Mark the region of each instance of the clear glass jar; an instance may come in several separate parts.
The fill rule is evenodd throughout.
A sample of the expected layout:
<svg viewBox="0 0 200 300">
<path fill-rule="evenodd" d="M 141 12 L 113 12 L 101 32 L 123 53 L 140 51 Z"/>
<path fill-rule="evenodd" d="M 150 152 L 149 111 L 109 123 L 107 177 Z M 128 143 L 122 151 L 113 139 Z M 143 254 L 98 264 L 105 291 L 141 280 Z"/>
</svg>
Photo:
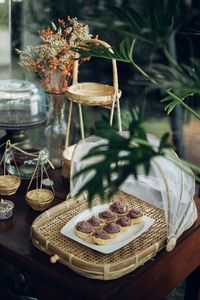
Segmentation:
<svg viewBox="0 0 200 300">
<path fill-rule="evenodd" d="M 56 168 L 62 167 L 63 161 L 63 153 L 66 136 L 66 131 L 67 125 L 66 127 L 65 112 L 65 105 L 66 95 L 63 93 L 46 93 L 48 109 L 48 125 L 45 131 L 46 141 L 46 145 L 49 152 L 49 158 L 50 160 Z"/>
<path fill-rule="evenodd" d="M 22 129 L 34 127 L 38 126 L 46 121 L 46 110 L 45 99 L 42 98 L 39 90 L 36 85 L 32 83 L 27 81 L 17 80 L 0 80 L 0 128 L 11 129 Z"/>
<path fill-rule="evenodd" d="M 11 148 L 12 149 L 7 149 L 6 153 L 5 154 L 5 162 L 6 170 L 7 170 L 9 174 L 22 177 L 20 178 L 22 179 L 29 179 L 32 177 L 37 164 L 39 151 L 35 150 L 37 149 L 32 149 L 24 151 L 24 150 L 19 151 Z M 48 157 L 48 153 L 45 148 L 44 150 L 41 150 L 43 155 L 43 163 L 47 169 L 49 168 Z M 41 175 L 39 170 L 38 169 L 38 173 L 35 174 L 35 178 Z"/>
</svg>

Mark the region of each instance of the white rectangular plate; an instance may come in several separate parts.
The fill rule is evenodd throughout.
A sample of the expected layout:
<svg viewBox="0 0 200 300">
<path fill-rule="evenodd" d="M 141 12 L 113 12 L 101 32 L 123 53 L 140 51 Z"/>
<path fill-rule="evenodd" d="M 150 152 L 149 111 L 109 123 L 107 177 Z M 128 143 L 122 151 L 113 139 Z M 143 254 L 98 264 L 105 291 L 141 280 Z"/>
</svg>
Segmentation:
<svg viewBox="0 0 200 300">
<path fill-rule="evenodd" d="M 107 245 L 97 245 L 91 242 L 90 239 L 86 240 L 84 240 L 80 238 L 75 234 L 74 230 L 74 226 L 80 221 L 89 219 L 92 215 L 96 215 L 100 212 L 109 208 L 109 204 L 104 204 L 102 205 L 96 206 L 86 210 L 74 217 L 67 223 L 64 226 L 61 230 L 61 234 L 62 234 L 75 241 L 92 249 L 102 253 L 104 254 L 108 254 L 113 252 L 121 248 L 129 243 L 138 237 L 143 233 L 148 230 L 153 223 L 154 223 L 155 219 L 152 218 L 145 215 L 143 220 L 144 221 L 137 224 L 132 225 L 127 231 L 121 232 L 119 236 L 115 238 L 110 240 Z"/>
</svg>

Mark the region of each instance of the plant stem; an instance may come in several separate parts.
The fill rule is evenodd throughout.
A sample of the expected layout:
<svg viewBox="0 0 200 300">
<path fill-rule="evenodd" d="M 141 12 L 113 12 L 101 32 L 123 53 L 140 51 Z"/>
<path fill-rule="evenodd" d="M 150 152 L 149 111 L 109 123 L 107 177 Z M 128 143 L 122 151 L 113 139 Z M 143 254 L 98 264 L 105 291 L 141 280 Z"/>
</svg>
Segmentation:
<svg viewBox="0 0 200 300">
<path fill-rule="evenodd" d="M 157 82 L 152 78 L 143 70 L 132 60 L 131 59 L 131 63 L 136 70 L 140 72 L 139 73 L 143 75 L 146 79 L 155 85 L 158 85 L 158 82 Z"/>
<path fill-rule="evenodd" d="M 172 97 L 174 99 L 180 104 L 183 106 L 192 114 L 198 119 L 200 120 L 200 114 L 199 114 L 195 111 L 189 106 L 180 98 L 176 95 L 168 90 L 165 92 Z M 156 81 L 152 78 L 143 70 L 132 60 L 131 59 L 131 63 L 137 71 L 149 81 L 153 84 L 157 86 L 158 86 L 158 82 Z"/>
<path fill-rule="evenodd" d="M 173 93 L 169 91 L 167 91 L 165 92 L 178 102 L 182 105 L 190 112 L 198 119 L 200 120 L 200 114 L 199 114 L 195 111 L 183 101 L 183 100 Z"/>
<path fill-rule="evenodd" d="M 173 66 L 180 72 L 181 72 L 181 69 L 175 60 L 171 55 L 166 47 L 167 46 L 163 46 L 162 48 L 165 55 L 169 63 Z"/>
</svg>

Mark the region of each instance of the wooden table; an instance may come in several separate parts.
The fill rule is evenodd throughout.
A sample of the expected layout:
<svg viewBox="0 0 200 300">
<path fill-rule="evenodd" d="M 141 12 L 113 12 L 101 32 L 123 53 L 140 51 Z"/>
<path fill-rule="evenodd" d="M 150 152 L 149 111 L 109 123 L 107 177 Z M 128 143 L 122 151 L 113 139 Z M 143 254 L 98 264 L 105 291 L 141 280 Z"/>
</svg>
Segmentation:
<svg viewBox="0 0 200 300">
<path fill-rule="evenodd" d="M 200 273 L 199 269 L 200 261 L 200 216 L 192 228 L 187 231 L 180 239 L 175 249 L 168 254 L 164 250 L 157 255 L 155 259 L 146 263 L 135 271 L 119 279 L 105 282 L 86 278 L 79 275 L 59 263 L 52 265 L 49 261 L 49 256 L 35 248 L 32 244 L 30 238 L 30 227 L 33 220 L 39 214 L 28 207 L 24 199 L 26 188 L 26 183 L 24 182 L 15 196 L 8 197 L 15 202 L 15 209 L 13 218 L 6 221 L 0 221 L 0 299 L 5 300 L 11 299 L 26 300 L 65 300 L 71 299 L 104 300 L 123 300 L 127 299 L 142 300 L 155 300 L 164 299 L 167 294 L 181 282 L 188 277 L 185 299 L 197 300 L 199 292 Z M 57 185 L 56 192 L 57 196 L 54 204 L 58 203 L 65 198 L 69 187 L 67 183 L 61 183 L 60 173 L 56 173 L 56 180 Z M 196 199 L 198 211 L 200 214 L 200 199 Z"/>
</svg>

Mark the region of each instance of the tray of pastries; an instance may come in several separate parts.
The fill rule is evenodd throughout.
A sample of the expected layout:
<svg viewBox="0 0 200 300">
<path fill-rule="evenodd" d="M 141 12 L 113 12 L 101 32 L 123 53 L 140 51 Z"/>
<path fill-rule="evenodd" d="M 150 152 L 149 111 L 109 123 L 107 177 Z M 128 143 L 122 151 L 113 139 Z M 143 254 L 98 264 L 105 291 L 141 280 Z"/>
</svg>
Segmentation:
<svg viewBox="0 0 200 300">
<path fill-rule="evenodd" d="M 120 191 L 113 195 L 109 204 L 101 204 L 100 200 L 97 196 L 92 204 L 92 209 L 88 208 L 87 195 L 82 194 L 79 198 L 70 197 L 65 201 L 47 210 L 36 218 L 33 223 L 31 229 L 31 236 L 33 244 L 39 249 L 50 255 L 50 260 L 53 264 L 58 261 L 80 274 L 90 278 L 102 280 L 111 280 L 125 275 L 134 270 L 148 260 L 155 256 L 158 251 L 164 247 L 167 236 L 167 227 L 165 222 L 164 211 L 136 197 Z"/>
<path fill-rule="evenodd" d="M 62 227 L 61 234 L 79 243 L 99 252 L 106 254 L 111 253 L 121 248 L 140 236 L 152 226 L 155 220 L 155 219 L 145 214 L 141 211 L 135 208 L 131 208 L 121 199 L 117 199 L 109 204 L 98 205 L 83 211 L 74 217 Z"/>
</svg>

